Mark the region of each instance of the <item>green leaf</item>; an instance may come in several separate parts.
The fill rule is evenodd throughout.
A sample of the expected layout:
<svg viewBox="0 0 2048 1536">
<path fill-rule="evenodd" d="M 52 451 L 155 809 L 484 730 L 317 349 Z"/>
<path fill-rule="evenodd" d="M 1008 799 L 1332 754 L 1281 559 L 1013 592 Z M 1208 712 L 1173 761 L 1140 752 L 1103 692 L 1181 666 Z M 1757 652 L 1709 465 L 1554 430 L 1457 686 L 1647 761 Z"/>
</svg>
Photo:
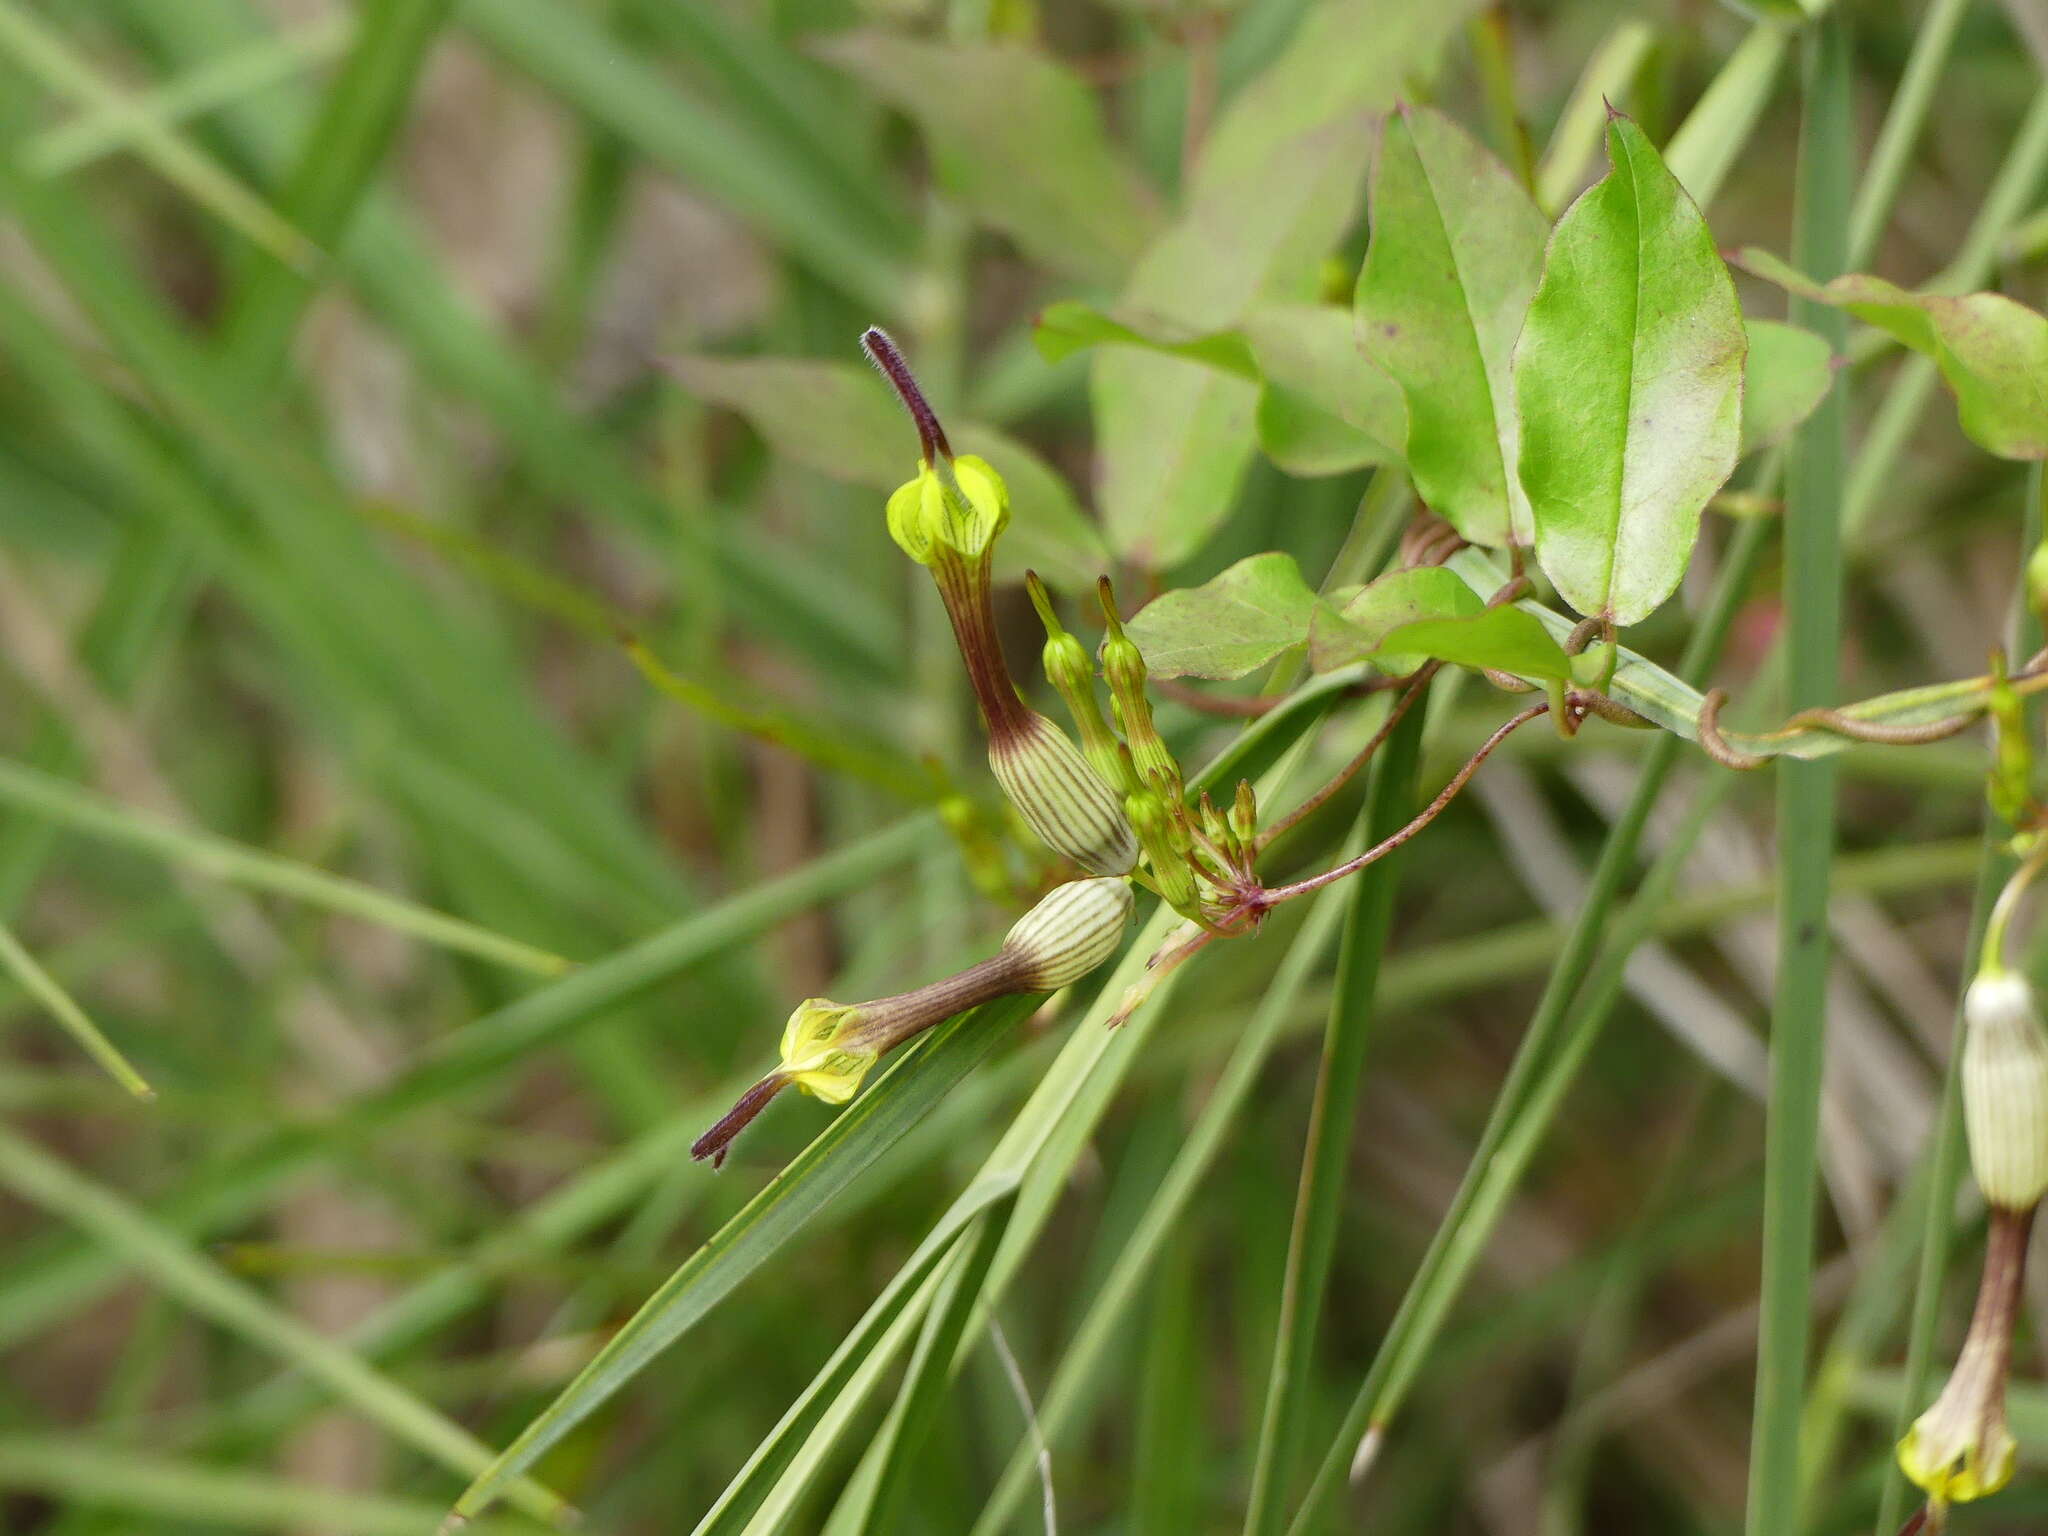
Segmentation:
<svg viewBox="0 0 2048 1536">
<path fill-rule="evenodd" d="M 1314 612 L 1310 634 L 1311 670 L 1324 673 L 1369 657 L 1384 671 L 1398 675 L 1413 671 L 1421 663 L 1418 657 L 1381 653 L 1380 648 L 1388 634 L 1407 625 L 1429 619 L 1463 619 L 1484 612 L 1486 603 L 1461 577 L 1440 567 L 1418 567 L 1391 572 L 1362 588 L 1342 603 L 1320 603 Z"/>
<path fill-rule="evenodd" d="M 1292 554 L 1270 552 L 1243 559 L 1200 587 L 1168 592 L 1150 603 L 1128 622 L 1128 631 L 1139 646 L 1151 674 L 1162 677 L 1194 676 L 1220 680 L 1238 678 L 1306 641 L 1317 598 L 1302 577 Z"/>
<path fill-rule="evenodd" d="M 1112 550 L 1132 564 L 1152 570 L 1170 569 L 1198 551 L 1226 516 L 1254 450 L 1254 423 L 1259 387 L 1254 383 L 1187 360 L 1122 347 L 1100 352 L 1091 368 L 1090 385 L 1099 456 L 1098 503 Z"/>
<path fill-rule="evenodd" d="M 1237 329 L 1201 332 L 1152 316 L 1113 316 L 1079 301 L 1060 301 L 1041 313 L 1035 332 L 1039 352 L 1054 363 L 1092 346 L 1127 346 L 1206 365 L 1223 373 L 1260 382 L 1254 418 L 1259 444 L 1280 467 L 1296 475 L 1324 475 L 1401 460 L 1398 445 L 1405 435 L 1405 404 L 1391 381 L 1359 350 L 1350 315 L 1345 310 L 1322 304 L 1274 303 L 1255 308 Z"/>
<path fill-rule="evenodd" d="M 1034 325 L 1034 342 L 1047 363 L 1058 363 L 1083 350 L 1102 345 L 1128 345 L 1194 361 L 1247 378 L 1257 378 L 1258 368 L 1243 336 L 1233 331 L 1209 332 L 1174 325 L 1155 316 L 1119 318 L 1078 300 L 1061 300 L 1045 307 Z"/>
<path fill-rule="evenodd" d="M 79 1228 L 153 1287 L 317 1380 L 338 1399 L 424 1455 L 452 1470 L 473 1474 L 491 1460 L 489 1450 L 469 1432 L 347 1349 L 278 1307 L 150 1215 L 9 1128 L 0 1128 L 0 1183 L 16 1195 Z M 528 1479 L 507 1479 L 506 1490 L 527 1510 L 553 1522 L 572 1517 L 567 1505 L 555 1494 Z"/>
<path fill-rule="evenodd" d="M 1821 403 L 1834 379 L 1833 357 L 1824 338 L 1801 327 L 1772 321 L 1750 320 L 1745 322 L 1749 344 L 1744 375 L 1742 432 L 1740 452 L 1743 457 L 1783 441 Z"/>
<path fill-rule="evenodd" d="M 1570 680 L 1569 657 L 1538 619 L 1514 606 L 1488 609 L 1468 618 L 1431 618 L 1402 625 L 1385 634 L 1380 647 L 1387 656 L 1420 654 L 1457 665 L 1502 671 L 1533 680 Z"/>
<path fill-rule="evenodd" d="M 1874 276 L 1851 274 L 1821 285 L 1771 254 L 1749 247 L 1735 258 L 1745 269 L 1804 298 L 1844 309 L 1933 360 L 1957 402 L 1961 427 L 1972 440 L 1996 456 L 2015 459 L 2048 459 L 2048 318 L 2000 294 L 1983 292 L 1959 296 L 1913 292 Z"/>
<path fill-rule="evenodd" d="M 1386 7 L 1344 2 L 1312 10 L 1284 52 L 1232 101 L 1196 163 L 1183 216 L 1145 256 L 1124 295 L 1124 304 L 1198 328 L 1219 329 L 1238 322 L 1259 299 L 1304 302 L 1315 294 L 1320 263 L 1352 221 L 1369 138 L 1364 115 L 1385 109 L 1404 85 L 1428 74 L 1442 43 L 1472 7 L 1466 0 L 1436 6 Z M 1095 360 L 1092 385 L 1101 469 L 1098 503 L 1113 549 L 1136 564 L 1166 569 L 1199 549 L 1227 514 L 1254 445 L 1257 391 L 1245 382 L 1195 371 L 1182 360 L 1108 351 Z"/>
<path fill-rule="evenodd" d="M 897 402 L 872 370 L 858 364 L 802 359 L 687 356 L 668 360 L 666 367 L 689 393 L 742 414 L 780 456 L 840 481 L 888 492 L 912 476 L 916 462 L 915 437 Z M 1054 586 L 1070 591 L 1089 587 L 1110 561 L 1101 533 L 1082 510 L 1062 477 L 1029 448 L 997 430 L 969 423 L 951 433 L 954 449 L 986 458 L 1005 477 L 1011 492 L 1012 522 L 996 546 L 995 569 L 999 580 L 1020 580 L 1025 569 L 1036 569 Z M 883 526 L 878 502 L 875 527 Z"/>
<path fill-rule="evenodd" d="M 1399 463 L 1406 430 L 1406 407 L 1398 388 L 1359 348 L 1351 315 L 1344 309 L 1326 305 L 1275 304 L 1260 307 L 1247 316 L 1243 327 L 1264 382 L 1255 416 L 1260 446 L 1280 468 L 1297 475 L 1335 474 L 1373 464 Z"/>
<path fill-rule="evenodd" d="M 1100 113 L 1086 88 L 1062 66 L 1031 49 L 1007 43 L 934 43 L 866 30 L 836 36 L 819 45 L 824 57 L 854 74 L 920 124 L 943 182 L 980 220 L 1009 236 L 1027 255 L 1052 270 L 1088 282 L 1113 285 L 1126 275 L 1156 224 L 1154 195 L 1105 132 Z"/>
<path fill-rule="evenodd" d="M 1408 413 L 1406 456 L 1420 496 L 1470 541 L 1492 547 L 1529 540 L 1530 530 L 1515 473 L 1518 427 L 1513 405 L 1514 343 L 1543 270 L 1546 221 L 1532 200 L 1504 167 L 1447 118 L 1426 108 L 1402 108 L 1386 121 L 1372 179 L 1373 236 L 1357 286 L 1356 311 L 1361 343 L 1405 395 Z"/>
<path fill-rule="evenodd" d="M 1531 506 L 1539 561 L 1562 597 L 1580 612 L 1631 624 L 1654 610 L 1677 586 L 1696 540 L 1701 509 L 1733 469 L 1739 445 L 1742 377 L 1746 340 L 1732 282 L 1701 213 L 1633 122 L 1617 115 L 1608 126 L 1611 172 L 1570 207 L 1559 221 L 1515 356 L 1515 386 L 1521 425 L 1520 476 Z"/>
</svg>

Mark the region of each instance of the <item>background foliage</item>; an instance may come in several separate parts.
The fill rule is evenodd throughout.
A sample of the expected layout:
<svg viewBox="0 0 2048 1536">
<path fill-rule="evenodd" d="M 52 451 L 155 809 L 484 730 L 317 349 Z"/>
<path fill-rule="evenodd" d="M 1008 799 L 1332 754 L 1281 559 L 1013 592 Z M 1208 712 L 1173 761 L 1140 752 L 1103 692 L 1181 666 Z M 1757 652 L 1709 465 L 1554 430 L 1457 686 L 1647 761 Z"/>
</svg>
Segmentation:
<svg viewBox="0 0 2048 1536">
<path fill-rule="evenodd" d="M 1716 243 L 1799 254 L 1794 182 L 1858 271 L 2042 304 L 2048 236 L 2048 25 L 2030 4 L 1845 5 L 1837 69 L 1854 163 L 1830 171 L 1801 137 L 1819 22 L 1710 7 L 1247 0 L 1231 8 L 1028 0 L 0 0 L 0 803 L 5 1014 L 0 1525 L 26 1531 L 423 1531 L 536 1418 L 565 1432 L 486 1521 L 527 1530 L 574 1503 L 597 1530 L 992 1531 L 1042 1527 L 1029 1398 L 1066 1531 L 1285 1530 L 1322 1465 L 1320 1530 L 1523 1532 L 1732 1531 L 1864 1529 L 1878 1520 L 1908 1344 L 1926 1201 L 1956 1170 L 1926 1166 L 1980 853 L 1982 746 L 1859 749 L 1843 757 L 1818 1143 L 1823 1192 L 1810 1376 L 1797 1341 L 1764 1345 L 1805 1435 L 1751 1493 L 1775 809 L 1769 788 L 1646 733 L 1519 734 L 1399 866 L 1224 946 L 1121 1033 L 1098 1027 L 1131 972 L 1027 1022 L 1005 1004 L 947 1027 L 843 1114 L 783 1102 L 715 1178 L 684 1151 L 767 1054 L 795 999 L 890 992 L 982 953 L 1016 908 L 976 893 L 933 807 L 935 778 L 990 797 L 938 605 L 881 530 L 914 444 L 853 345 L 864 324 L 892 325 L 955 435 L 1005 471 L 1018 509 L 997 573 L 1036 567 L 1066 595 L 1114 568 L 1129 604 L 1280 549 L 1317 588 L 1378 571 L 1412 510 L 1381 392 L 1343 400 L 1374 121 L 1400 98 L 1441 107 L 1558 213 L 1602 169 L 1602 97 L 1627 110 L 1707 210 Z M 1843 489 L 1843 697 L 1975 673 L 2002 632 L 2028 478 L 1967 442 L 1932 368 L 1859 330 L 1836 380 L 1853 445 Z M 1779 528 L 1711 513 L 1694 570 L 1630 644 L 1735 691 L 1746 726 L 1778 717 Z M 1505 712 L 1475 685 L 1440 694 L 1380 766 L 1278 849 L 1274 877 L 1316 869 L 1448 775 Z M 1380 718 L 1313 686 L 1254 728 L 1161 703 L 1182 760 L 1257 775 L 1276 806 L 1340 765 Z M 76 1052 L 51 1013 L 108 1038 L 157 1092 L 141 1103 Z M 611 1396 L 577 1423 L 541 1417 L 608 1338 Z M 1342 1489 L 1352 1405 L 1390 1423 L 1369 1480 Z M 2048 1492 L 2026 1474 L 1971 1529 L 2038 1529 Z M 1924 1308 L 1914 1359 L 1954 1349 L 1962 1284 Z M 1300 681 L 1252 639 L 1244 695 Z M 2048 1393 L 2015 1401 L 2022 1447 L 2048 1442 Z M 1014 659 L 1036 650 L 1029 608 L 1006 587 Z M 1948 1262 L 1969 1270 L 1982 1223 L 1964 1208 Z M 1764 454 L 1736 488 L 1770 503 L 1779 462 Z M 1746 313 L 1777 318 L 1779 290 L 1740 278 Z"/>
</svg>

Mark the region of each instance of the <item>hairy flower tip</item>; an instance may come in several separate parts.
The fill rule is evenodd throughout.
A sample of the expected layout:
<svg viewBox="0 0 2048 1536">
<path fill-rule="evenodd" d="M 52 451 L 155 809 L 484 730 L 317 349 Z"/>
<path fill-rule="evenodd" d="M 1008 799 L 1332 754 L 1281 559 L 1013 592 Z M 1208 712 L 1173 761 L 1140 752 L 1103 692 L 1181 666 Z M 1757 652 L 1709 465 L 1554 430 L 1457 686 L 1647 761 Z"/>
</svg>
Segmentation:
<svg viewBox="0 0 2048 1536">
<path fill-rule="evenodd" d="M 810 998 L 801 1003 L 790 1015 L 779 1047 L 784 1065 L 781 1075 L 811 1095 L 831 1104 L 849 1101 L 882 1052 L 873 1043 L 861 1038 L 862 1006 L 839 1004 L 823 998 Z"/>
<path fill-rule="evenodd" d="M 1953 1373 L 1935 1403 L 1915 1421 L 1896 1449 L 1899 1465 L 1936 1508 L 1977 1499 L 1998 1491 L 2013 1477 L 2017 1448 L 2006 1422 L 2006 1392 L 2012 1352 L 2012 1335 L 2022 1288 L 2033 1210 L 1992 1209 L 1983 1276 L 1968 1332 Z"/>
<path fill-rule="evenodd" d="M 1004 480 L 985 460 L 970 454 L 921 465 L 916 475 L 889 497 L 886 516 L 889 533 L 898 546 L 917 563 L 931 568 L 952 557 L 972 563 L 987 554 L 1010 519 L 1009 496 Z"/>
<path fill-rule="evenodd" d="M 1973 1173 L 1988 1203 L 2013 1210 L 2030 1208 L 2048 1192 L 2048 1042 L 2029 982 L 2018 972 L 2000 971 L 1977 976 L 1965 993 L 1962 1091 Z"/>
<path fill-rule="evenodd" d="M 1137 844 L 1118 797 L 1055 723 L 1034 712 L 1022 711 L 1014 725 L 992 733 L 989 755 L 992 772 L 1011 803 L 1043 842 L 1093 875 L 1126 875 L 1136 864 Z"/>
<path fill-rule="evenodd" d="M 1054 889 L 1009 930 L 1001 951 L 1015 968 L 1016 981 L 1027 991 L 1055 991 L 1083 978 L 1116 953 L 1133 910 L 1134 899 L 1127 881 L 1118 876 L 1068 882 Z"/>
</svg>

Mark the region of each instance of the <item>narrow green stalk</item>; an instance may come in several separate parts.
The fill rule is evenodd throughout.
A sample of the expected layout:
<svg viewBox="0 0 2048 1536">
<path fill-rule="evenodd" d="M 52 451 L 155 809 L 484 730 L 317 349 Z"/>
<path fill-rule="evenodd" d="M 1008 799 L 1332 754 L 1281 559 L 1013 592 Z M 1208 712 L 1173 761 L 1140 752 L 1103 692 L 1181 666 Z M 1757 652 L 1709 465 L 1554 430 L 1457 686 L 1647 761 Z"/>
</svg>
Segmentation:
<svg viewBox="0 0 2048 1536">
<path fill-rule="evenodd" d="M 1666 163 L 1702 208 L 1710 204 L 1738 154 L 1746 144 L 1770 96 L 1792 35 L 1779 21 L 1758 21 L 1728 60 L 1665 148 Z"/>
<path fill-rule="evenodd" d="M 154 1099 L 155 1091 L 56 979 L 23 947 L 10 929 L 0 924 L 0 968 L 12 974 L 24 991 L 41 1003 L 78 1044 L 111 1077 L 137 1099 Z"/>
<path fill-rule="evenodd" d="M 1966 1161 L 1961 1109 L 1960 1048 L 1951 1049 L 1936 1124 L 1931 1134 L 1920 1262 L 1915 1280 L 1902 1391 L 1894 1417 L 1892 1439 L 1895 1444 L 1927 1402 L 1946 1273 L 1953 1246 L 1955 1202 Z M 1982 852 L 1966 955 L 1975 957 L 1997 897 L 2015 864 L 2008 850 L 2008 831 L 1987 809 Z M 2048 520 L 2048 476 L 2038 464 L 2031 468 L 2019 553 L 2021 565 L 2040 540 Z M 1907 1485 L 1895 1460 L 1887 1457 L 1874 1536 L 1893 1536 L 1903 1516 Z M 2022 589 L 2015 597 L 2014 652 L 2028 655 L 2044 639 Z"/>
<path fill-rule="evenodd" d="M 1310 1532 L 1367 1430 L 1382 1430 L 1391 1414 L 1387 1393 L 1398 1357 L 1405 1352 L 1415 1357 L 1431 1343 L 1444 1309 L 1433 1300 L 1439 1288 L 1454 1297 L 1460 1281 L 1446 1258 L 1468 1223 L 1473 1223 L 1488 1171 L 1511 1136 L 1517 1134 L 1544 1072 L 1559 1054 L 1574 1019 L 1572 1005 L 1589 972 L 1654 805 L 1685 743 L 1665 732 L 1645 752 L 1633 796 L 1609 831 L 1574 923 L 1555 948 L 1558 956 L 1463 1179 L 1407 1290 L 1379 1350 L 1289 1529 L 1296 1536 Z M 1690 641 L 1680 671 L 1697 682 L 1717 661 L 1770 529 L 1761 520 L 1742 524 L 1726 551 L 1710 600 Z"/>
<path fill-rule="evenodd" d="M 428 51 L 451 10 L 452 0 L 372 0 L 360 7 L 354 45 L 325 95 L 322 108 L 276 201 L 284 217 L 309 240 L 330 251 L 340 239 L 399 130 Z M 298 264 L 281 260 L 262 260 L 240 288 L 223 329 L 228 347 L 246 361 L 251 378 L 262 382 L 283 358 L 314 285 Z"/>
<path fill-rule="evenodd" d="M 425 942 L 540 975 L 557 976 L 572 966 L 565 958 L 454 917 L 427 909 L 360 883 L 209 833 L 181 827 L 146 815 L 23 764 L 0 760 L 0 803 L 83 834 L 135 848 L 216 879 L 271 892 L 410 935 Z"/>
<path fill-rule="evenodd" d="M 1912 153 L 1917 144 L 1957 30 L 1970 0 L 1932 0 L 1921 18 L 1912 50 L 1852 206 L 1846 261 L 1850 270 L 1860 270 L 1868 262 L 1893 208 Z"/>
<path fill-rule="evenodd" d="M 284 263 L 302 269 L 318 255 L 314 243 L 261 198 L 170 126 L 134 112 L 126 94 L 76 51 L 64 37 L 14 0 L 0 0 L 0 51 L 47 88 L 95 112 L 128 119 L 137 155 L 200 205 Z"/>
<path fill-rule="evenodd" d="M 1834 836 L 1836 767 L 1826 759 L 1778 767 L 1779 959 L 1771 1038 L 1758 1362 L 1746 1527 L 1751 1536 L 1789 1536 L 1800 1528 L 1800 1444 L 1810 1334 L 1829 941 L 1828 909 Z M 1846 471 L 1846 392 L 1838 384 L 1797 435 L 1787 461 L 1784 603 L 1787 632 L 1786 701 L 1793 710 L 1834 704 L 1838 689 L 1843 483 Z M 1805 102 L 1795 205 L 1794 260 L 1823 281 L 1845 270 L 1847 255 L 1847 204 L 1853 176 L 1849 54 L 1845 24 L 1834 15 L 1813 26 L 1806 39 Z M 1845 318 L 1825 305 L 1794 305 L 1793 319 L 1820 332 L 1838 352 L 1847 340 Z"/>
<path fill-rule="evenodd" d="M 1269 1536 L 1283 1527 L 1285 1498 L 1299 1450 L 1308 1400 L 1315 1338 L 1339 1226 L 1359 1090 L 1376 1007 L 1377 986 L 1390 929 L 1400 861 L 1396 855 L 1361 871 L 1349 898 L 1326 1034 L 1308 1129 L 1281 1301 L 1281 1309 L 1244 1530 L 1247 1536 Z M 1374 845 L 1397 830 L 1413 814 L 1416 774 L 1426 711 L 1411 709 L 1384 746 L 1374 771 L 1367 806 L 1367 842 Z"/>
</svg>

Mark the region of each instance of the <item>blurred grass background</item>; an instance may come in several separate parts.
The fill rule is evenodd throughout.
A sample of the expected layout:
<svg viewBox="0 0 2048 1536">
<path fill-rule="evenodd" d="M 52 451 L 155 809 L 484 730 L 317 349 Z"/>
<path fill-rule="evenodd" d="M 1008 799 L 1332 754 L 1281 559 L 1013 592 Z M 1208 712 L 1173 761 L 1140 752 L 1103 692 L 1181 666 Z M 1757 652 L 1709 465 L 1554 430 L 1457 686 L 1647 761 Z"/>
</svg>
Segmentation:
<svg viewBox="0 0 2048 1536">
<path fill-rule="evenodd" d="M 825 58 L 820 39 L 852 26 L 1029 37 L 1096 90 L 1117 142 L 1169 202 L 1191 141 L 1295 34 L 1309 0 L 1189 8 L 1067 0 L 947 8 L 881 0 L 0 0 L 0 917 L 157 1090 L 141 1104 L 76 1052 L 22 965 L 5 991 L 0 1144 L 0 1529 L 68 1536 L 146 1530 L 428 1531 L 486 1452 L 514 1437 L 616 1325 L 825 1121 L 813 1103 L 779 1106 L 718 1178 L 683 1155 L 804 995 L 871 996 L 938 972 L 999 934 L 1014 913 L 972 896 L 929 805 L 927 754 L 985 795 L 961 690 L 920 577 L 882 537 L 879 496 L 816 471 L 668 374 L 660 359 L 700 353 L 849 360 L 864 323 L 896 325 L 941 409 L 1012 433 L 1090 497 L 1085 365 L 1040 362 L 1028 328 L 1045 301 L 1096 287 L 1051 271 L 932 182 L 929 148 L 895 107 Z M 1716 811 L 1580 1080 L 1346 1529 L 1398 1532 L 1712 1532 L 1740 1525 L 1754 1363 L 1764 1025 L 1771 985 L 1769 785 L 1740 782 Z M 1306 1412 L 1334 1427 L 1457 1181 L 1642 745 L 1609 731 L 1570 749 L 1520 735 L 1407 862 Z M 1969 743 L 1848 758 L 1831 993 L 1819 1414 L 1831 1427 L 1806 1526 L 1867 1529 L 1896 1409 L 1911 1251 L 1886 1215 L 1917 1162 L 1939 1092 L 1978 849 L 1980 752 Z M 1281 1042 L 1150 1265 L 1051 1461 L 1066 1531 L 1236 1531 L 1260 1419 L 1331 961 L 1323 958 L 1284 1013 Z M 1058 1044 L 1055 1018 L 1028 1030 L 539 1470 L 603 1532 L 694 1525 L 971 1172 Z M 1871 270 L 1919 283 L 1977 249 L 1977 280 L 2042 303 L 2048 186 L 2017 150 L 2039 108 L 2048 12 L 1938 3 L 1847 5 L 1865 151 L 1927 26 L 1954 30 Z M 1978 671 L 2010 594 L 2024 477 L 1969 450 L 1938 403 L 1877 420 L 1897 363 L 1858 367 L 1854 430 L 1884 451 L 1850 550 L 1849 693 Z M 1287 951 L 1288 919 L 1207 957 L 1100 1126 L 999 1316 L 1027 1388 L 1043 1393 Z M 1413 85 L 1516 157 L 1546 142 L 1592 59 L 1624 56 L 1617 97 L 1662 143 L 1758 33 L 1731 9 L 1560 2 L 1480 11 Z M 967 1531 L 1019 1439 L 1020 1408 L 995 1353 L 979 1350 L 933 1426 L 899 1529 Z M 1295 480 L 1260 462 L 1180 582 L 1276 546 L 1319 575 L 1352 531 L 1371 472 Z M 1764 72 L 1754 121 L 1727 123 L 1713 227 L 1722 244 L 1788 245 L 1797 96 L 1784 65 Z M 1738 694 L 1775 628 L 1773 552 L 1719 674 Z M 1469 750 L 1485 706 L 1471 696 L 1430 733 L 1424 782 Z M 1970 1530 L 2041 1529 L 2048 1489 L 2026 1476 Z M 649 685 L 616 641 L 627 629 L 672 670 L 691 707 Z M 1709 769 L 1688 759 L 1645 845 L 1654 854 Z M 1286 850 L 1304 865 L 1336 846 L 1355 797 Z M 1637 642 L 1668 661 L 1687 631 L 1676 606 Z M 2048 1394 L 2016 1405 L 2023 1445 L 2048 1438 Z M 1166 712 L 1196 762 L 1218 728 Z"/>
</svg>

